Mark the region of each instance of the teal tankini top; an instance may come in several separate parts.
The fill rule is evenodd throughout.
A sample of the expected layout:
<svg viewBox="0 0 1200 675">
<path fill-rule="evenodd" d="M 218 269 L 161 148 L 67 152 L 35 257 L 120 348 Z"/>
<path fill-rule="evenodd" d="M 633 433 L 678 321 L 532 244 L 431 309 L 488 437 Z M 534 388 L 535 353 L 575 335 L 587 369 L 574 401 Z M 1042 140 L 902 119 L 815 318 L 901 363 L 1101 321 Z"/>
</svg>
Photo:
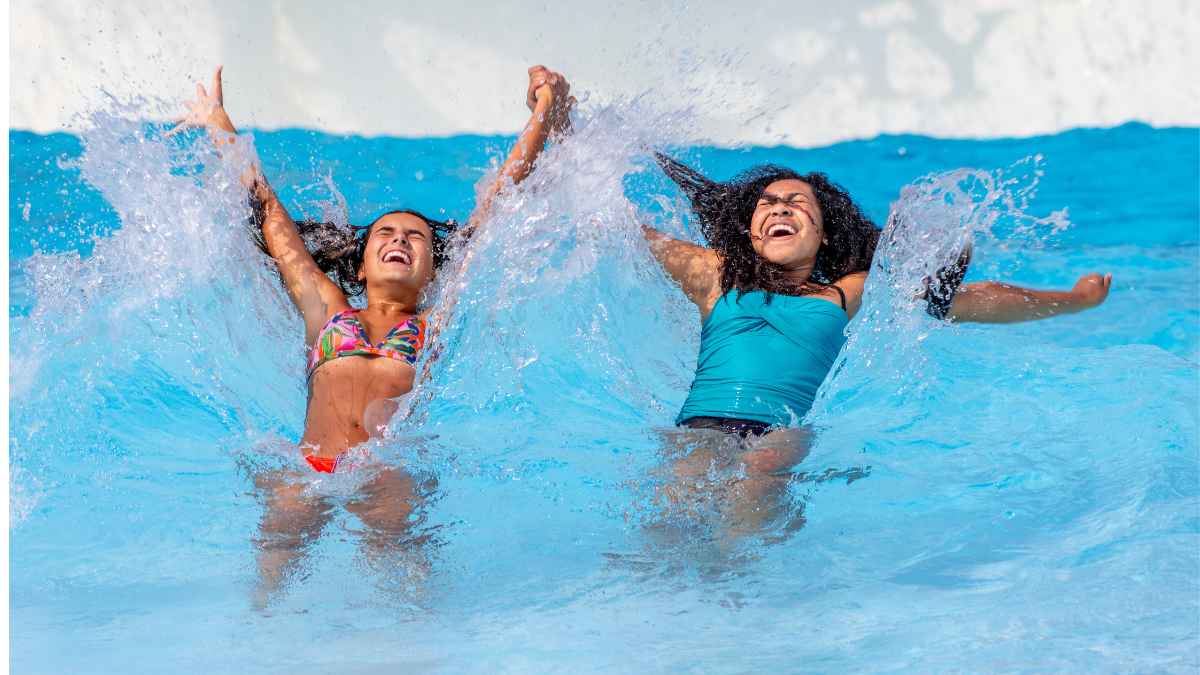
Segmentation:
<svg viewBox="0 0 1200 675">
<path fill-rule="evenodd" d="M 695 380 L 677 420 L 677 424 L 693 417 L 737 418 L 775 424 L 788 424 L 808 413 L 817 390 L 825 379 L 846 339 L 844 330 L 848 322 L 847 313 L 832 301 L 815 297 L 798 297 L 773 294 L 768 305 L 763 291 L 744 292 L 739 299 L 737 290 L 722 295 L 704 322 Z"/>
</svg>

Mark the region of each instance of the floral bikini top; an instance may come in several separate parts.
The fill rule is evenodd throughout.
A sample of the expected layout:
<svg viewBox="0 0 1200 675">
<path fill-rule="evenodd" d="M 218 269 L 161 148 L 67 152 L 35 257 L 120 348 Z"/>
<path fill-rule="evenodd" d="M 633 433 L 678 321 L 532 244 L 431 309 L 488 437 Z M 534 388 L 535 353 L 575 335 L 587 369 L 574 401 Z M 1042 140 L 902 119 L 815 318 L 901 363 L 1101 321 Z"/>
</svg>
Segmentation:
<svg viewBox="0 0 1200 675">
<path fill-rule="evenodd" d="M 307 379 L 310 383 L 317 368 L 326 362 L 341 357 L 360 355 L 382 356 L 399 360 L 413 366 L 425 341 L 425 321 L 419 316 L 415 315 L 391 329 L 378 346 L 372 346 L 357 316 L 358 309 L 349 309 L 335 315 L 324 326 L 313 347 L 307 369 Z"/>
</svg>

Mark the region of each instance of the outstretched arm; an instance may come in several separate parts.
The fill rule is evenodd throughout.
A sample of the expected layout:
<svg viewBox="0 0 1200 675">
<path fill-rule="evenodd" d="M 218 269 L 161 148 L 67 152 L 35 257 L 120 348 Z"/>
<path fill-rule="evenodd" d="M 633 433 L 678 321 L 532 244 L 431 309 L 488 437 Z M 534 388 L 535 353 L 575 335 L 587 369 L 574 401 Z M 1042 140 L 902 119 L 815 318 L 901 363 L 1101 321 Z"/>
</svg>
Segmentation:
<svg viewBox="0 0 1200 675">
<path fill-rule="evenodd" d="M 256 158 L 252 158 L 242 180 L 264 206 L 262 233 L 269 253 L 276 261 L 286 290 L 304 319 L 306 331 L 306 342 L 311 345 L 329 318 L 350 306 L 343 292 L 319 267 L 307 249 L 293 220 L 268 183 L 259 166 Z M 236 144 L 238 133 L 223 108 L 222 66 L 214 71 L 211 93 L 205 91 L 202 85 L 197 84 L 198 100 L 184 102 L 191 110 L 177 119 L 180 123 L 175 131 L 188 127 L 205 127 L 222 157 Z"/>
<path fill-rule="evenodd" d="M 540 65 L 529 69 L 530 83 L 527 92 L 527 105 L 531 108 L 532 116 L 512 148 L 496 179 L 468 220 L 468 226 L 472 231 L 484 222 L 494 197 L 510 182 L 514 185 L 519 184 L 533 171 L 535 162 L 553 133 L 567 133 L 570 128 L 568 113 L 576 100 L 569 96 L 570 86 L 564 77 Z"/>
<path fill-rule="evenodd" d="M 702 322 L 707 316 L 720 297 L 720 259 L 716 251 L 672 237 L 654 228 L 643 225 L 642 230 L 651 252 L 675 282 L 679 283 L 686 297 L 699 307 Z"/>
<path fill-rule="evenodd" d="M 1108 297 L 1112 275 L 1089 274 L 1081 278 L 1070 292 L 1039 291 L 997 282 L 985 282 L 966 284 L 959 288 L 946 318 L 960 322 L 999 323 L 1011 323 L 1034 320 L 1062 314 L 1075 313 L 1098 306 Z"/>
</svg>

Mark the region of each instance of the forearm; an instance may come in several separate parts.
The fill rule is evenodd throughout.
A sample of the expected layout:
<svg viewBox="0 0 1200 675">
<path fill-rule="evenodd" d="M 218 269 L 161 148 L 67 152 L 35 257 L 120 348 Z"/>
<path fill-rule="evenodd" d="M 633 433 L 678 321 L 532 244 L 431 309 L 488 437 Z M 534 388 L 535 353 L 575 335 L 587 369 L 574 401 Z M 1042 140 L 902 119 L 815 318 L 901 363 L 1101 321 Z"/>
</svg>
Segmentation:
<svg viewBox="0 0 1200 675">
<path fill-rule="evenodd" d="M 958 291 L 946 318 L 958 322 L 999 323 L 1012 323 L 1035 320 L 1063 314 L 1079 312 L 1095 305 L 1089 303 L 1077 301 L 1070 292 L 1034 290 L 997 282 L 981 282 L 963 285 Z"/>
<path fill-rule="evenodd" d="M 548 104 L 539 103 L 522 133 L 510 152 L 493 188 L 493 194 L 499 191 L 507 178 L 515 184 L 519 183 L 532 172 L 536 159 L 543 150 L 550 135 L 552 126 L 548 114 Z"/>
<path fill-rule="evenodd" d="M 239 133 L 222 107 L 216 107 L 210 114 L 205 127 L 219 155 L 224 159 L 246 155 L 242 160 L 245 165 L 245 172 L 239 180 L 256 194 L 262 202 L 267 202 L 267 193 L 273 194 L 257 166 L 257 157 L 251 152 L 244 152 L 244 144 L 237 145 Z"/>
<path fill-rule="evenodd" d="M 263 204 L 263 213 L 262 234 L 270 255 L 278 261 L 281 266 L 292 264 L 305 257 L 311 258 L 296 225 L 287 210 L 267 183 L 263 181 L 251 187 Z"/>
<path fill-rule="evenodd" d="M 552 130 L 551 120 L 549 118 L 549 103 L 539 102 L 528 123 L 510 151 L 497 177 L 473 217 L 473 221 L 480 222 L 489 210 L 493 198 L 510 182 L 515 185 L 523 181 L 533 170 L 536 159 L 543 150 Z"/>
<path fill-rule="evenodd" d="M 642 225 L 642 234 L 649 247 L 650 252 L 669 275 L 678 283 L 684 283 L 687 275 L 691 256 L 687 255 L 692 245 L 677 239 L 651 226 Z"/>
<path fill-rule="evenodd" d="M 238 132 L 225 111 L 222 107 L 218 107 L 210 114 L 206 128 L 215 145 L 219 148 L 228 140 L 232 143 L 234 140 L 229 138 L 230 135 L 237 136 Z"/>
</svg>

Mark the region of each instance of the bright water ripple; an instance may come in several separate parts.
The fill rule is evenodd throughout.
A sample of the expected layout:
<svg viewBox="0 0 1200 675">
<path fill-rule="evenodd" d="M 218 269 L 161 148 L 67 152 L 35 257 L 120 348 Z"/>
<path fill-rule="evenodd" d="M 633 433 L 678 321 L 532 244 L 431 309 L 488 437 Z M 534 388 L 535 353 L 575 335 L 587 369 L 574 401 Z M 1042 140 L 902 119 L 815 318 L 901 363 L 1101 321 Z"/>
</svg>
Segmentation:
<svg viewBox="0 0 1200 675">
<path fill-rule="evenodd" d="M 12 133 L 11 226 L 11 664 L 21 671 L 337 670 L 602 671 L 1022 672 L 1040 670 L 1193 672 L 1200 658 L 1198 585 L 1200 272 L 1197 132 L 1132 126 L 1020 141 L 954 142 L 899 136 L 817 150 L 698 148 L 617 108 L 597 113 L 569 143 L 552 150 L 523 190 L 503 201 L 462 276 L 446 273 L 440 293 L 457 308 L 423 365 L 428 377 L 370 456 L 411 472 L 420 501 L 408 530 L 384 547 L 345 506 L 374 469 L 304 479 L 333 515 L 285 592 L 263 610 L 254 609 L 255 550 L 262 514 L 254 479 L 296 464 L 305 400 L 300 322 L 265 260 L 244 236 L 241 188 L 199 144 L 161 142 L 152 128 L 106 119 L 84 139 Z M 809 418 L 815 435 L 808 458 L 778 480 L 746 477 L 727 457 L 735 444 L 681 433 L 670 426 L 690 384 L 700 329 L 697 315 L 649 258 L 636 227 L 648 218 L 678 235 L 695 236 L 679 199 L 647 162 L 643 147 L 664 142 L 717 179 L 762 160 L 827 171 L 859 197 L 878 221 L 894 227 L 850 339 Z M 278 131 L 254 139 L 285 202 L 310 211 L 328 208 L 330 175 L 358 223 L 395 204 L 461 217 L 504 139 L 370 140 Z M 980 253 L 969 279 L 1010 277 L 1028 285 L 1067 287 L 1086 271 L 1114 272 L 1114 295 L 1095 312 L 1013 327 L 946 326 L 928 319 L 904 292 L 969 236 Z"/>
</svg>

